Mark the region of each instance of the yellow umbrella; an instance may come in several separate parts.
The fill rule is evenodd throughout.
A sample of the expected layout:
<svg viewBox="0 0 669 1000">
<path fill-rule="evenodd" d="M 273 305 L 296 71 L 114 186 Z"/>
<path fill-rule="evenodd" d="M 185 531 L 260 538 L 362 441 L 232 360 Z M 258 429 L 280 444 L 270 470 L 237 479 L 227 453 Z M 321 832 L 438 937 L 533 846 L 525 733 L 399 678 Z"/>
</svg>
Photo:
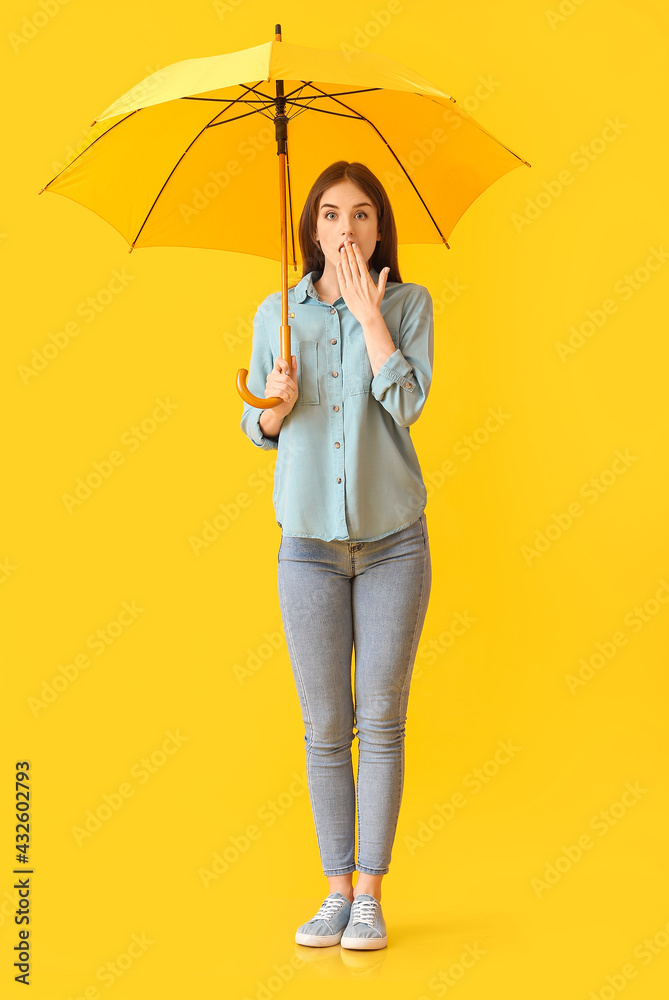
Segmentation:
<svg viewBox="0 0 669 1000">
<path fill-rule="evenodd" d="M 281 355 L 289 361 L 291 353 L 287 295 L 289 258 L 296 271 L 301 260 L 295 237 L 294 204 L 303 205 L 315 175 L 336 159 L 361 160 L 379 177 L 391 198 L 400 243 L 446 243 L 451 231 L 470 204 L 496 180 L 525 161 L 478 124 L 451 97 L 397 61 L 372 53 L 324 50 L 282 42 L 280 25 L 276 25 L 274 41 L 231 53 L 177 62 L 153 73 L 109 106 L 97 119 L 67 164 L 42 190 L 59 193 L 91 209 L 117 229 L 132 248 L 154 246 L 176 246 L 232 250 L 282 261 Z M 252 406 L 264 408 L 280 404 L 280 397 L 258 398 L 246 389 L 247 370 L 240 369 L 237 376 L 238 393 Z M 279 199 L 269 181 L 271 161 L 278 153 Z"/>
</svg>

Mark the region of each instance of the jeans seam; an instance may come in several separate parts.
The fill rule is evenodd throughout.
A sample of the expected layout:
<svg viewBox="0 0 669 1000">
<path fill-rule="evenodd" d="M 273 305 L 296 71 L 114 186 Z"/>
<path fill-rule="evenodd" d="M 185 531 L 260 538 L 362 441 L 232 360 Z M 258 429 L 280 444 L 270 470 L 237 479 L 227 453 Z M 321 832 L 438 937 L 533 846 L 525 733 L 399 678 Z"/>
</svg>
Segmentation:
<svg viewBox="0 0 669 1000">
<path fill-rule="evenodd" d="M 423 622 L 427 608 L 422 606 L 426 587 L 428 560 L 429 554 L 425 537 L 424 528 L 423 532 L 424 552 L 423 564 L 418 602 L 418 612 L 416 616 L 408 659 L 409 665 L 403 686 L 398 699 L 398 716 L 402 730 L 404 726 L 404 717 L 406 714 L 406 695 L 410 687 L 412 673 L 417 651 L 419 631 L 419 622 Z M 393 827 L 393 842 L 390 846 L 391 856 L 400 811 L 405 771 L 405 762 L 404 733 L 402 733 L 402 743 L 400 759 L 399 792 Z M 358 760 L 358 775 L 356 781 L 356 796 L 358 823 L 358 852 L 357 865 L 358 871 L 367 869 L 374 874 L 387 874 L 389 870 L 389 864 L 382 869 L 373 869 L 369 866 L 360 866 L 360 838 L 359 785 L 360 754 Z"/>
<path fill-rule="evenodd" d="M 425 551 L 423 563 L 423 570 L 421 580 L 421 586 L 418 603 L 418 613 L 416 617 L 409 656 L 409 665 L 399 700 L 399 710 L 398 715 L 402 729 L 402 743 L 400 759 L 400 776 L 398 784 L 400 792 L 398 796 L 397 805 L 394 822 L 394 831 L 396 831 L 400 811 L 405 772 L 405 737 L 404 733 L 405 717 L 407 713 L 408 695 L 417 651 L 419 631 L 419 621 L 424 620 L 427 605 L 423 609 L 423 596 L 426 590 L 426 584 L 428 560 L 428 553 L 424 538 L 424 545 Z"/>
<path fill-rule="evenodd" d="M 355 788 L 357 827 L 357 835 L 358 847 L 356 861 L 356 870 L 360 870 L 358 866 L 359 864 L 360 838 L 360 812 L 359 808 L 360 802 L 359 791 L 360 769 L 360 755 L 359 738 L 358 740 L 358 760 L 356 777 Z"/>
<path fill-rule="evenodd" d="M 313 727 L 307 694 L 306 687 L 304 683 L 290 624 L 290 618 L 286 616 L 285 632 L 290 654 L 293 657 L 303 694 L 307 717 L 307 723 L 312 734 L 313 732 Z M 310 746 L 312 739 L 311 734 L 306 741 L 306 762 L 307 780 L 308 786 L 311 785 L 310 778 Z M 312 801 L 312 810 L 319 854 L 322 858 L 322 849 L 317 817 L 317 811 L 313 807 Z M 278 580 L 278 585 L 280 597 L 283 591 L 280 574 Z"/>
</svg>

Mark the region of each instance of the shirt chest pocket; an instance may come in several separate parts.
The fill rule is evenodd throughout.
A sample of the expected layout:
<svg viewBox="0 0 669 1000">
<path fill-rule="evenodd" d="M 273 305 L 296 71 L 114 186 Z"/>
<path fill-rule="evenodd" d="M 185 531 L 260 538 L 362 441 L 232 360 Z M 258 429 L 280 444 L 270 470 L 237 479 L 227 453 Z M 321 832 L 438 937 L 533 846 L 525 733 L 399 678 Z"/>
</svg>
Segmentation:
<svg viewBox="0 0 669 1000">
<path fill-rule="evenodd" d="M 374 377 L 364 337 L 361 331 L 358 339 L 354 342 L 349 369 L 349 391 L 350 395 L 369 393 L 371 389 L 371 383 Z M 395 349 L 399 347 L 399 329 L 387 324 Z"/>
<path fill-rule="evenodd" d="M 298 397 L 295 405 L 314 405 L 319 403 L 318 362 L 318 342 L 301 340 L 295 342 L 295 350 L 297 361 L 297 371 L 296 376 L 298 388 Z"/>
</svg>

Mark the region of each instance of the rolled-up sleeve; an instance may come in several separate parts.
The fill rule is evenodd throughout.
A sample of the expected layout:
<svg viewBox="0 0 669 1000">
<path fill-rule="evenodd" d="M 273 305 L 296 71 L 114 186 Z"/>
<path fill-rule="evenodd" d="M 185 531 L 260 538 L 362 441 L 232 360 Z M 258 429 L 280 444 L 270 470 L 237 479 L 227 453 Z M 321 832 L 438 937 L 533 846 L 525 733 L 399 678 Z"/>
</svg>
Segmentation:
<svg viewBox="0 0 669 1000">
<path fill-rule="evenodd" d="M 432 297 L 425 286 L 415 285 L 405 302 L 401 320 L 399 346 L 390 356 L 372 379 L 371 386 L 372 395 L 380 402 L 400 426 L 407 426 L 415 422 L 420 415 L 428 396 L 432 378 L 434 343 L 434 325 Z"/>
<path fill-rule="evenodd" d="M 274 359 L 262 315 L 261 306 L 259 306 L 253 321 L 253 327 L 252 350 L 247 379 L 247 387 L 251 393 L 259 397 L 264 398 L 267 376 L 274 366 Z M 278 439 L 266 437 L 260 428 L 259 421 L 264 410 L 252 406 L 243 400 L 243 414 L 241 420 L 241 428 L 256 446 L 263 449 L 278 449 Z"/>
</svg>

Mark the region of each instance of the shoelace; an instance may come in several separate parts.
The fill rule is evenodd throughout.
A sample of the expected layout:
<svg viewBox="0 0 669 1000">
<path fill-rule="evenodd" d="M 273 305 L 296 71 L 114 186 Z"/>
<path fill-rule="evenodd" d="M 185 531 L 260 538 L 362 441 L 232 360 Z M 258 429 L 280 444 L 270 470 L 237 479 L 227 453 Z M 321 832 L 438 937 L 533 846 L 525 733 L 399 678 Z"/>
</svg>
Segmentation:
<svg viewBox="0 0 669 1000">
<path fill-rule="evenodd" d="M 373 927 L 379 902 L 375 899 L 360 899 L 355 897 L 352 906 L 352 923 L 366 923 Z"/>
<path fill-rule="evenodd" d="M 339 911 L 341 904 L 341 900 L 337 898 L 331 898 L 327 897 L 323 902 L 318 912 L 313 919 L 319 919 L 328 920 L 332 917 Z"/>
</svg>

